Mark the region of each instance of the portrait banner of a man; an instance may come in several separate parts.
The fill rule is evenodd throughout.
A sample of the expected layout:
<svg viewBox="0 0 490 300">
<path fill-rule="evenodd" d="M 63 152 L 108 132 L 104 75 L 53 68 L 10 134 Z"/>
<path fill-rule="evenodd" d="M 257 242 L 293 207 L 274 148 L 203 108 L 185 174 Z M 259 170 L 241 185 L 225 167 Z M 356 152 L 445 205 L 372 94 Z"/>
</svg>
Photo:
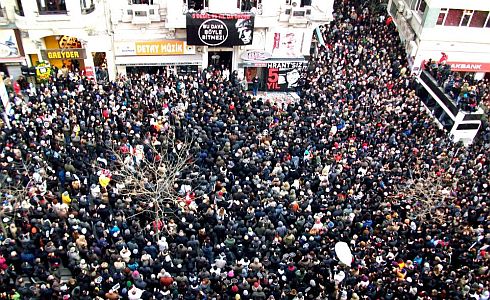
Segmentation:
<svg viewBox="0 0 490 300">
<path fill-rule="evenodd" d="M 253 40 L 254 22 L 254 15 L 250 13 L 231 14 L 213 13 L 189 13 L 186 15 L 187 45 L 202 45 L 227 47 L 245 45 L 251 45 Z"/>
</svg>

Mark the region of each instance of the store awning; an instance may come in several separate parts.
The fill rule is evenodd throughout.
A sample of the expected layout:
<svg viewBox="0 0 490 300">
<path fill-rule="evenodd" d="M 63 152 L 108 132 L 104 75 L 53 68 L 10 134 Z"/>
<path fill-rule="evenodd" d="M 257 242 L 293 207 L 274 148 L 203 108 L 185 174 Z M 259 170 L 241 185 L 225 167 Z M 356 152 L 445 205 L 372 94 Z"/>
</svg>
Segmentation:
<svg viewBox="0 0 490 300">
<path fill-rule="evenodd" d="M 202 65 L 202 60 L 203 60 L 201 55 L 169 55 L 167 56 L 119 56 L 115 58 L 116 65 L 133 66 L 161 66 L 184 65 Z"/>
<path fill-rule="evenodd" d="M 325 46 L 325 44 L 322 33 L 319 27 L 316 27 L 315 31 L 317 38 L 318 41 L 321 46 Z"/>
</svg>

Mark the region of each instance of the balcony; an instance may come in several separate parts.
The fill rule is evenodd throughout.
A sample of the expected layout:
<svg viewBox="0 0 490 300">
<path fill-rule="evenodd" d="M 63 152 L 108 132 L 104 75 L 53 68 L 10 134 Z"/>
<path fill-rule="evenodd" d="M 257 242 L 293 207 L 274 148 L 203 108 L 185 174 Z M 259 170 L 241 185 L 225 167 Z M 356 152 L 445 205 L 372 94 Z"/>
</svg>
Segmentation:
<svg viewBox="0 0 490 300">
<path fill-rule="evenodd" d="M 439 86 L 437 82 L 431 74 L 427 70 L 423 70 L 420 75 L 419 80 L 424 83 L 427 88 L 434 93 L 436 97 L 440 100 L 444 107 L 446 107 L 453 116 L 455 116 L 459 113 L 464 113 L 466 118 L 468 118 L 466 115 L 471 115 L 469 114 L 476 115 L 477 120 L 481 118 L 483 111 L 482 109 L 478 107 L 473 111 L 469 111 L 464 109 L 464 107 L 460 107 L 443 89 Z"/>
</svg>

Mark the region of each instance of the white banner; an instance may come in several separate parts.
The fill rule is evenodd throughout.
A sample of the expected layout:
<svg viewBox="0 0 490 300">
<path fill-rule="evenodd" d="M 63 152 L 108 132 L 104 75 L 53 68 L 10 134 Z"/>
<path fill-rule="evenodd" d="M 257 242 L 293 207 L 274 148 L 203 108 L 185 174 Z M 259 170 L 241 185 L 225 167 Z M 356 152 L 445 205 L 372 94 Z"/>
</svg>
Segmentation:
<svg viewBox="0 0 490 300">
<path fill-rule="evenodd" d="M 266 41 L 266 51 L 272 54 L 273 57 L 280 58 L 284 58 L 288 57 L 295 58 L 302 57 L 302 48 L 304 32 L 302 29 L 284 28 L 279 28 L 275 29 L 271 29 L 267 34 Z"/>
</svg>

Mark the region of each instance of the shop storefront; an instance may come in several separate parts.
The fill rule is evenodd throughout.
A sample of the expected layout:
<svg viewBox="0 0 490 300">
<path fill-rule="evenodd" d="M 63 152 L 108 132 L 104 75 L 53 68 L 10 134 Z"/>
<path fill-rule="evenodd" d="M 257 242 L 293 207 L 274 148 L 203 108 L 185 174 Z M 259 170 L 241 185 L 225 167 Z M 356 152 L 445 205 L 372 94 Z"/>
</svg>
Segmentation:
<svg viewBox="0 0 490 300">
<path fill-rule="evenodd" d="M 181 75 L 193 75 L 198 74 L 199 70 L 202 65 L 202 54 L 196 54 L 195 47 L 187 45 L 185 41 L 179 40 L 157 40 L 153 41 L 123 41 L 115 42 L 115 62 L 118 74 L 135 73 L 139 73 L 143 72 L 147 73 L 170 72 Z"/>
<path fill-rule="evenodd" d="M 476 80 L 486 79 L 490 80 L 490 62 L 469 62 L 455 61 L 450 59 L 445 62 L 451 66 L 451 71 L 458 72 L 463 78 L 468 76 Z M 420 66 L 420 70 L 423 70 L 427 60 L 422 60 Z M 433 58 L 433 61 L 439 61 L 439 58 Z"/>
<path fill-rule="evenodd" d="M 307 47 L 309 53 L 309 47 L 304 40 L 305 32 L 304 30 L 293 28 L 272 28 L 267 33 L 264 49 L 247 50 L 241 53 L 238 65 L 239 71 L 246 79 L 250 86 L 255 76 L 259 77 L 259 90 L 275 92 L 280 92 L 295 91 L 300 83 L 301 74 L 307 69 L 308 65 L 302 50 Z"/>
<path fill-rule="evenodd" d="M 25 61 L 23 49 L 18 30 L 8 29 L 0 30 L 0 72 L 2 72 L 7 76 L 17 79 L 18 76 L 21 75 L 21 69 L 22 65 L 25 65 Z"/>
<path fill-rule="evenodd" d="M 280 92 L 293 91 L 297 88 L 300 82 L 301 74 L 303 72 L 307 69 L 308 62 L 303 59 L 291 60 L 269 59 L 261 61 L 250 61 L 239 63 L 239 68 L 244 68 L 244 75 L 248 82 L 251 83 L 256 75 L 260 81 L 259 90 Z"/>
<path fill-rule="evenodd" d="M 456 71 L 461 73 L 465 75 L 467 74 L 471 75 L 475 79 L 481 79 L 485 78 L 490 79 L 490 63 L 476 62 L 459 62 L 449 61 L 448 64 L 450 64 L 451 68 L 452 71 Z"/>
<path fill-rule="evenodd" d="M 62 35 L 56 35 L 54 36 L 48 36 L 44 38 L 45 49 L 41 49 L 41 56 L 44 61 L 48 61 L 51 66 L 61 69 L 64 66 L 71 70 L 85 70 L 85 64 L 84 60 L 87 58 L 86 51 L 78 38 L 72 36 Z"/>
</svg>

